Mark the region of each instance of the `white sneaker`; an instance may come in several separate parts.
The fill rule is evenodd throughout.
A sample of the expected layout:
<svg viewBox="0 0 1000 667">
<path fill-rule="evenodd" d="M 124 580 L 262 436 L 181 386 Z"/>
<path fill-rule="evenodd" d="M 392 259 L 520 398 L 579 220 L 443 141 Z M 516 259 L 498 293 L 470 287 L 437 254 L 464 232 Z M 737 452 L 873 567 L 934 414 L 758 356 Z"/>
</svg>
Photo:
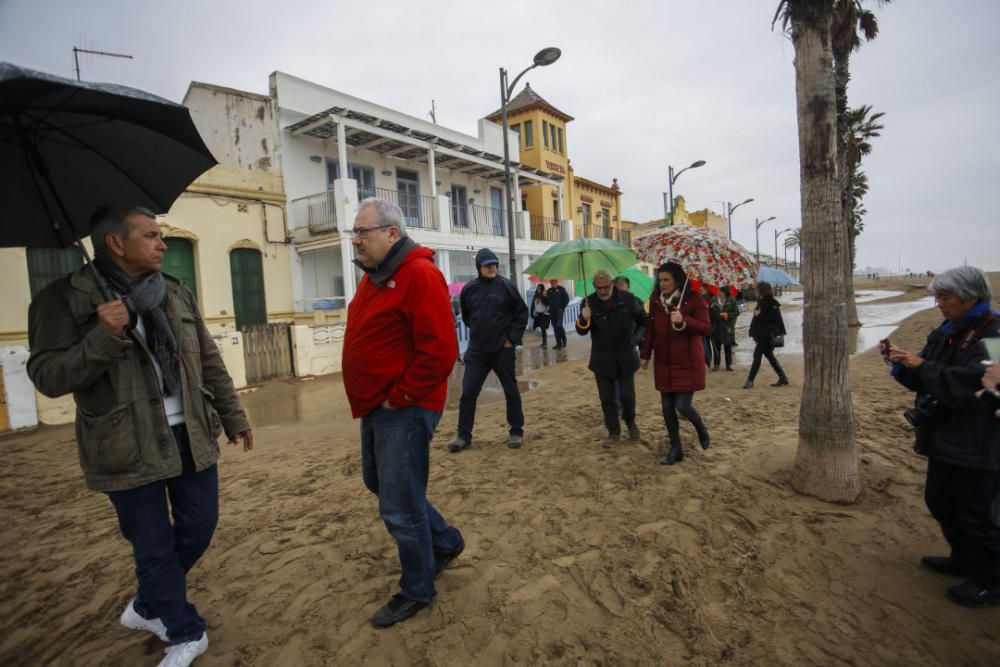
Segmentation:
<svg viewBox="0 0 1000 667">
<path fill-rule="evenodd" d="M 207 633 L 203 633 L 199 639 L 175 645 L 165 649 L 166 657 L 159 663 L 158 667 L 188 667 L 198 657 L 207 651 L 209 644 Z"/>
<path fill-rule="evenodd" d="M 120 621 L 123 626 L 129 629 L 146 631 L 155 634 L 162 642 L 169 643 L 167 632 L 164 624 L 159 618 L 153 619 L 147 619 L 142 617 L 134 610 L 134 599 L 128 603 L 128 604 L 121 617 Z"/>
</svg>

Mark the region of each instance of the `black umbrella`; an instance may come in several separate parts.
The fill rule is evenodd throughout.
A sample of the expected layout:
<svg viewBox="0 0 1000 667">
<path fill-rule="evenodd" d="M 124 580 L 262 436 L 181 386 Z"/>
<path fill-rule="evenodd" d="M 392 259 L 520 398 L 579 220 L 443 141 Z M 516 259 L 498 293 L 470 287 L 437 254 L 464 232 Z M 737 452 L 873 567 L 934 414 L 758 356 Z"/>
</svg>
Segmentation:
<svg viewBox="0 0 1000 667">
<path fill-rule="evenodd" d="M 142 205 L 156 212 L 165 212 L 193 180 L 217 163 L 199 135 L 186 107 L 140 90 L 114 84 L 81 82 L 23 68 L 9 63 L 0 63 L 0 163 L 4 166 L 0 184 L 0 200 L 5 204 L 0 219 L 0 247 L 67 247 L 76 243 L 88 264 L 87 252 L 77 240 L 88 234 L 90 216 L 99 206 L 113 202 Z M 106 299 L 112 297 L 94 271 Z"/>
</svg>

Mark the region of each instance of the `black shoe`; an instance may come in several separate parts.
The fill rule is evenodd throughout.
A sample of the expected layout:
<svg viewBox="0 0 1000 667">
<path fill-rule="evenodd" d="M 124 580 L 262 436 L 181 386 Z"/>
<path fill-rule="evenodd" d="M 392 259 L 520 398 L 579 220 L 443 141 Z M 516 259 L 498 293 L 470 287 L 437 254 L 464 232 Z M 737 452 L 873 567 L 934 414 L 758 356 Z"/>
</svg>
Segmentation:
<svg viewBox="0 0 1000 667">
<path fill-rule="evenodd" d="M 966 569 L 949 556 L 925 556 L 921 558 L 921 565 L 942 574 L 958 576 L 966 576 Z"/>
<path fill-rule="evenodd" d="M 744 384 L 742 388 L 745 389 L 752 389 L 753 387 L 753 381 L 751 380 L 747 380 Z"/>
<path fill-rule="evenodd" d="M 789 385 L 789 380 L 785 377 L 780 377 L 777 381 L 769 385 L 773 387 L 784 386 Z"/>
<path fill-rule="evenodd" d="M 640 431 L 635 421 L 626 422 L 629 440 L 640 440 Z"/>
<path fill-rule="evenodd" d="M 519 434 L 510 434 L 508 447 L 512 449 L 520 449 L 523 445 L 523 435 Z"/>
<path fill-rule="evenodd" d="M 371 617 L 370 621 L 373 626 L 377 628 L 386 628 L 398 623 L 404 621 L 413 616 L 422 609 L 429 605 L 427 603 L 410 599 L 400 594 L 396 594 L 386 605 L 381 608 Z"/>
<path fill-rule="evenodd" d="M 710 446 L 710 435 L 707 428 L 703 428 L 703 430 L 698 433 L 699 437 L 699 441 L 700 445 L 703 450 L 707 450 Z"/>
<path fill-rule="evenodd" d="M 660 462 L 661 465 L 672 465 L 683 460 L 683 449 L 679 446 L 672 446 L 668 453 Z"/>
<path fill-rule="evenodd" d="M 435 577 L 440 576 L 442 573 L 464 550 L 464 543 L 456 551 L 445 554 L 435 553 L 436 563 L 436 572 Z"/>
<path fill-rule="evenodd" d="M 547 344 L 546 343 L 542 343 L 540 347 L 542 348 L 540 349 L 545 349 L 547 348 Z"/>
<path fill-rule="evenodd" d="M 727 366 L 725 369 L 726 371 L 735 372 L 735 369 L 731 366 Z"/>
<path fill-rule="evenodd" d="M 980 608 L 992 605 L 1000 605 L 1000 585 L 983 585 L 970 579 L 961 584 L 947 589 L 947 596 L 955 602 L 964 606 L 975 608 Z"/>
<path fill-rule="evenodd" d="M 471 447 L 471 442 L 464 439 L 460 437 L 456 437 L 455 440 L 450 443 L 448 448 L 449 452 L 456 453 L 463 450 Z"/>
</svg>

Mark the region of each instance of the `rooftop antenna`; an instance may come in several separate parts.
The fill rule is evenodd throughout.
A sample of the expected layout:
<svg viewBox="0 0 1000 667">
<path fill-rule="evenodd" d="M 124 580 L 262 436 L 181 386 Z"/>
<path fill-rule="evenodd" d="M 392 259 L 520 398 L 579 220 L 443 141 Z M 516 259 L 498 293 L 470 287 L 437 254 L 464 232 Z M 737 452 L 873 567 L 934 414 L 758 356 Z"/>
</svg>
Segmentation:
<svg viewBox="0 0 1000 667">
<path fill-rule="evenodd" d="M 111 57 L 133 59 L 132 55 L 107 52 L 79 48 L 74 46 L 72 50 L 73 50 L 75 65 L 76 77 L 79 82 L 81 78 L 78 53 L 83 53 Z"/>
<path fill-rule="evenodd" d="M 437 124 L 436 115 L 436 109 L 435 100 L 432 99 L 432 106 L 430 111 L 427 115 L 429 116 L 434 124 Z"/>
</svg>

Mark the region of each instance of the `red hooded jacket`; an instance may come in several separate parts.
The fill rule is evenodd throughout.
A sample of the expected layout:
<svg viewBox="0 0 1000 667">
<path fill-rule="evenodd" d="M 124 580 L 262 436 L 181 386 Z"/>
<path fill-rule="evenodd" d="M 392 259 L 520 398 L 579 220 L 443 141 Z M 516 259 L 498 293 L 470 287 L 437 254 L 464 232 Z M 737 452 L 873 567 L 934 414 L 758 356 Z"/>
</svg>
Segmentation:
<svg viewBox="0 0 1000 667">
<path fill-rule="evenodd" d="M 343 376 L 345 388 L 354 419 L 365 416 L 388 399 L 392 407 L 416 406 L 434 411 L 443 411 L 446 399 L 447 381 L 456 361 L 458 349 L 451 303 L 444 277 L 432 261 L 433 251 L 419 246 L 412 249 L 389 279 L 379 286 L 366 274 L 349 306 L 343 353 Z"/>
</svg>

